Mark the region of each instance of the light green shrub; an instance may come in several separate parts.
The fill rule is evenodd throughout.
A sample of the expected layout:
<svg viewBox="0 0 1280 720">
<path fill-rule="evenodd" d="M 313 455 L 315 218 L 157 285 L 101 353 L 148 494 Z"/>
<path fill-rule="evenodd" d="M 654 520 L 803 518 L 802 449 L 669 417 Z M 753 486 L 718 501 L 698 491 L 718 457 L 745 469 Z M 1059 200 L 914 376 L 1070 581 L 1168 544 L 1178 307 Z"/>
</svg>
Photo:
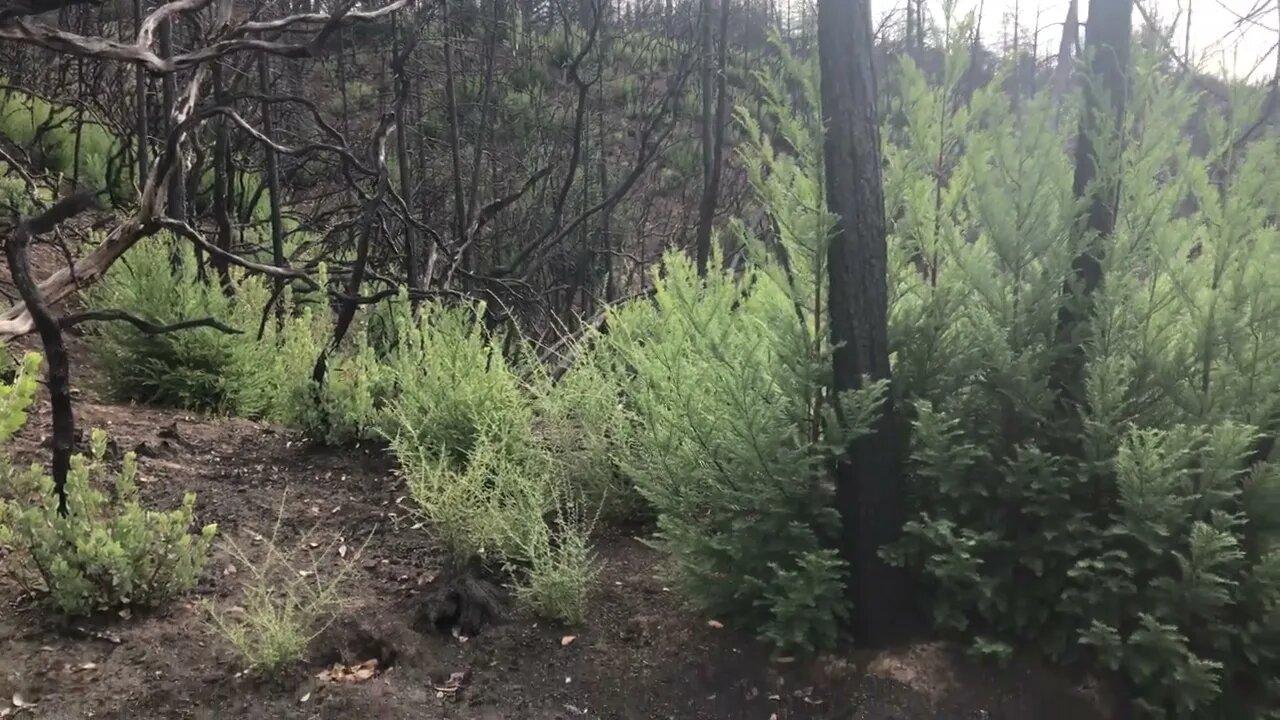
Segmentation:
<svg viewBox="0 0 1280 720">
<path fill-rule="evenodd" d="M 539 521 L 506 525 L 509 556 L 519 561 L 512 569 L 516 577 L 515 592 L 517 600 L 538 615 L 571 625 L 584 622 L 587 598 L 598 573 L 596 556 L 590 542 L 595 520 L 590 507 L 574 496 L 570 488 L 553 486 L 549 493 L 553 499 L 553 510 L 538 513 L 546 504 L 545 494 L 524 494 L 518 517 Z"/>
<path fill-rule="evenodd" d="M 7 210 L 12 209 L 24 214 L 29 212 L 32 208 L 32 201 L 27 188 L 22 179 L 10 170 L 7 164 L 0 162 L 0 208 Z"/>
<path fill-rule="evenodd" d="M 175 240 L 159 235 L 140 243 L 86 294 L 92 307 L 124 309 L 152 322 L 165 323 L 211 317 L 243 332 L 231 335 L 212 328 L 198 328 L 150 336 L 125 323 L 100 323 L 95 329 L 95 342 L 90 346 L 101 371 L 106 393 L 114 400 L 223 412 L 235 411 L 237 396 L 244 398 L 243 386 L 252 370 L 238 362 L 249 357 L 243 348 L 254 341 L 262 306 L 252 300 L 264 295 L 243 287 L 247 299 L 239 301 L 226 297 L 217 284 L 198 281 L 192 252 L 186 243 L 177 245 L 182 267 L 175 271 L 171 260 Z M 250 279 L 242 283 L 249 286 L 259 281 Z"/>
<path fill-rule="evenodd" d="M 381 401 L 390 394 L 383 380 L 388 376 L 368 346 L 361 323 L 350 334 L 351 338 L 328 362 L 328 381 L 319 394 L 312 379 L 316 359 L 332 339 L 334 322 L 327 305 L 299 307 L 297 288 L 289 288 L 263 319 L 272 292 L 262 278 L 233 271 L 235 296 L 226 296 L 216 281 L 200 282 L 189 247 L 179 245 L 180 269 L 173 269 L 173 241 L 160 236 L 137 246 L 87 295 L 90 304 L 123 309 L 160 324 L 208 316 L 242 332 L 230 335 L 215 329 L 199 328 L 152 336 L 120 322 L 98 326 L 93 350 L 109 396 L 121 400 L 230 413 L 271 420 L 303 430 L 315 438 L 337 444 L 381 436 Z"/>
<path fill-rule="evenodd" d="M 535 416 L 535 433 L 539 441 L 547 448 L 560 476 L 581 495 L 582 502 L 601 511 L 603 519 L 620 522 L 633 521 L 646 513 L 643 502 L 619 466 L 618 444 L 627 423 L 633 421 L 624 405 L 620 360 L 605 339 L 592 334 L 582 339 L 567 370 L 555 382 L 541 367 L 532 370 Z"/>
<path fill-rule="evenodd" d="M 0 133 L 28 151 L 39 166 L 31 169 L 71 177 L 76 170 L 76 133 L 79 125 L 79 178 L 82 185 L 103 190 L 110 189 L 117 195 L 123 195 L 131 181 L 132 167 L 126 167 L 113 188 L 108 175 L 107 160 L 118 153 L 118 141 L 106 128 L 87 113 L 77 118 L 76 110 L 69 106 L 52 106 L 44 100 L 15 90 L 0 92 Z"/>
<path fill-rule="evenodd" d="M 387 308 L 378 336 L 395 395 L 386 416 L 392 448 L 403 470 L 412 497 L 454 565 L 460 568 L 477 557 L 505 565 L 514 579 L 517 599 L 534 613 L 571 624 L 582 620 L 586 595 L 596 572 L 589 538 L 595 515 L 587 513 L 586 494 L 602 497 L 598 484 L 584 494 L 585 483 L 569 472 L 569 458 L 555 455 L 569 448 L 556 442 L 564 436 L 545 432 L 549 426 L 560 432 L 587 415 L 574 416 L 545 377 L 533 384 L 503 355 L 500 343 L 484 337 L 479 317 L 482 308 L 421 306 L 416 320 L 405 301 Z M 579 457 L 598 463 L 584 471 L 598 474 L 607 461 L 604 446 L 583 449 Z M 539 410 L 561 413 L 545 421 L 534 419 Z M 577 381 L 564 391 L 587 388 Z M 584 398 L 584 407 L 600 400 Z"/>
<path fill-rule="evenodd" d="M 225 542 L 231 554 L 250 575 L 242 590 L 243 595 L 236 608 L 224 610 L 210 603 L 206 605 L 210 630 L 233 649 L 245 670 L 263 674 L 277 673 L 301 660 L 313 640 L 331 624 L 347 601 L 346 584 L 364 548 L 349 550 L 334 541 L 308 563 L 301 561 L 302 550 L 287 553 L 278 542 L 280 520 L 285 512 L 283 497 L 276 525 L 260 552 L 252 554 L 230 539 Z M 322 562 L 335 554 L 339 555 L 340 569 L 329 575 L 320 569 Z"/>
<path fill-rule="evenodd" d="M 512 521 L 522 528 L 535 520 L 519 514 L 522 506 L 512 505 L 512 499 L 540 495 L 539 489 L 528 490 L 523 486 L 528 483 L 543 483 L 542 479 L 529 476 L 522 465 L 503 450 L 502 443 L 481 435 L 468 460 L 460 463 L 453 459 L 447 447 L 433 447 L 422 445 L 407 432 L 392 439 L 392 449 L 402 467 L 411 496 L 432 528 L 432 534 L 455 563 L 461 565 L 476 557 L 501 557 L 508 546 L 508 526 Z"/>
<path fill-rule="evenodd" d="M 398 437 L 401 444 L 412 443 L 435 452 L 444 449 L 454 463 L 465 463 L 483 431 L 510 448 L 521 443 L 531 444 L 532 407 L 522 382 L 504 357 L 501 342 L 485 337 L 481 305 L 453 307 L 423 304 L 416 320 L 407 301 L 402 299 L 392 309 L 395 345 L 384 360 L 393 379 L 395 395 L 386 435 Z"/>
<path fill-rule="evenodd" d="M 783 88 L 795 82 L 814 99 L 818 93 L 797 66 L 761 78 L 766 101 L 763 121 L 786 137 L 796 156 L 776 155 L 759 119 L 740 113 L 739 120 L 749 145 L 741 154 L 759 200 L 768 208 L 780 232 L 771 248 L 738 226 L 741 242 L 751 250 L 750 261 L 742 274 L 716 270 L 700 280 L 688 258 L 670 254 L 654 278 L 655 298 L 626 305 L 608 317 L 608 342 L 619 355 L 631 422 L 627 424 L 621 466 L 657 513 L 658 545 L 673 555 L 676 581 L 697 608 L 749 628 L 783 649 L 824 649 L 836 642 L 847 609 L 843 594 L 844 565 L 834 548 L 839 528 L 827 470 L 844 442 L 832 434 L 832 404 L 841 402 L 852 431 L 865 430 L 885 388 L 873 383 L 864 392 L 839 398 L 830 396 L 831 362 L 826 319 L 826 251 L 831 222 L 817 176 L 821 158 L 820 134 L 791 105 Z"/>
<path fill-rule="evenodd" d="M 5 569 L 21 588 L 46 600 L 60 614 L 79 616 L 126 607 L 154 607 L 195 586 L 202 572 L 217 526 L 208 524 L 197 534 L 192 534 L 195 496 L 187 493 L 180 508 L 168 512 L 143 509 L 138 497 L 135 456 L 127 453 L 109 494 L 97 486 L 109 480 L 104 458 L 107 441 L 104 431 L 93 432 L 91 457 L 75 454 L 67 480 L 68 515 L 60 516 L 52 477 L 35 466 L 23 472 L 6 466 L 0 484 L 0 548 L 5 549 Z M 38 358 L 29 356 L 13 386 L 4 395 L 3 422 L 0 426 L 0 441 L 6 441 L 21 425 L 34 392 Z"/>
<path fill-rule="evenodd" d="M 403 469 L 410 494 L 455 567 L 461 567 L 475 557 L 505 566 L 513 579 L 517 601 L 539 616 L 571 624 L 583 621 L 586 598 L 596 574 L 596 562 L 590 539 L 595 517 L 563 478 L 548 452 L 535 445 L 512 445 L 502 438 L 499 431 L 480 433 L 467 460 L 459 462 L 444 448 L 433 450 L 417 444 L 407 435 L 398 436 L 391 445 Z"/>
</svg>

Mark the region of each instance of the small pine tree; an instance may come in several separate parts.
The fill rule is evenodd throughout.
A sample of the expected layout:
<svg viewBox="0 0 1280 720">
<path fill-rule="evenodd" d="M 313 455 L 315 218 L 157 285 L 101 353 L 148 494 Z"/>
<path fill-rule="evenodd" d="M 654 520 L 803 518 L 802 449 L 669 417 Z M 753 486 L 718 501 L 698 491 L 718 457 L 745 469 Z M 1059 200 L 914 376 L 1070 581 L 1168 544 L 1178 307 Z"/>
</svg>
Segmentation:
<svg viewBox="0 0 1280 720">
<path fill-rule="evenodd" d="M 747 252 L 744 270 L 712 270 L 703 280 L 683 255 L 668 255 L 655 279 L 655 299 L 630 303 L 610 315 L 608 342 L 628 370 L 623 380 L 630 419 L 623 436 L 622 467 L 657 513 L 657 544 L 673 556 L 675 578 L 697 608 L 747 627 L 782 649 L 816 650 L 832 646 L 847 612 L 842 586 L 846 568 L 833 547 L 838 526 L 827 469 L 845 440 L 831 435 L 834 404 L 841 404 L 851 431 L 865 430 L 885 388 L 881 383 L 841 398 L 832 396 L 830 348 L 826 329 L 826 246 L 832 223 L 824 204 L 820 179 L 821 139 L 814 126 L 817 94 L 811 69 L 780 49 L 780 66 L 758 76 L 765 101 L 762 115 L 737 114 L 747 142 L 742 156 L 759 199 L 768 212 L 773 232 L 761 237 L 739 223 L 732 228 L 734 238 Z M 787 144 L 793 155 L 774 152 L 775 140 Z M 716 252 L 711 267 L 724 268 L 722 253 Z"/>
</svg>

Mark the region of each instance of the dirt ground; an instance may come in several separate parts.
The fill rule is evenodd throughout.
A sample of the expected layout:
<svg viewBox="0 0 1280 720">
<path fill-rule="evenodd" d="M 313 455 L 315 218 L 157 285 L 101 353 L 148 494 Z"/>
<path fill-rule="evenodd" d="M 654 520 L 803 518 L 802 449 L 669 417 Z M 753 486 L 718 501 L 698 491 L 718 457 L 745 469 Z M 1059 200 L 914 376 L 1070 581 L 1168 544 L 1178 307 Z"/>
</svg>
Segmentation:
<svg viewBox="0 0 1280 720">
<path fill-rule="evenodd" d="M 416 630 L 414 615 L 439 581 L 440 564 L 426 532 L 401 504 L 405 491 L 386 455 L 376 448 L 335 450 L 311 447 L 296 435 L 261 424 L 153 409 L 101 406 L 83 391 L 77 405 L 79 428 L 103 427 L 111 433 L 117 453 L 134 449 L 140 456 L 142 492 L 147 501 L 171 507 L 188 491 L 197 493 L 198 523 L 217 522 L 221 533 L 253 553 L 259 535 L 270 536 L 283 496 L 286 505 L 277 544 L 318 554 L 340 538 L 353 549 L 364 543 L 341 617 L 316 641 L 306 663 L 284 678 L 267 681 L 241 675 L 228 648 L 208 632 L 204 603 L 233 608 L 246 574 L 223 547 L 216 552 L 196 593 L 166 609 L 66 627 L 54 623 L 14 586 L 0 579 L 0 717 L 63 718 L 335 718 L 453 718 L 469 720 L 596 720 L 1001 719 L 1051 720 L 1100 717 L 1086 692 L 1053 675 L 1019 664 L 1007 672 L 979 666 L 939 644 L 923 644 L 886 654 L 785 662 L 713 619 L 691 614 L 661 580 L 661 557 L 632 537 L 602 539 L 600 580 L 585 623 L 576 629 L 550 626 L 511 610 L 474 638 Z M 380 674 L 356 684 L 325 683 L 316 676 L 336 661 L 351 665 L 377 658 Z M 18 442 L 18 455 L 40 460 L 49 430 L 47 415 L 34 416 Z M 317 571 L 334 572 L 342 559 L 330 552 Z"/>
</svg>

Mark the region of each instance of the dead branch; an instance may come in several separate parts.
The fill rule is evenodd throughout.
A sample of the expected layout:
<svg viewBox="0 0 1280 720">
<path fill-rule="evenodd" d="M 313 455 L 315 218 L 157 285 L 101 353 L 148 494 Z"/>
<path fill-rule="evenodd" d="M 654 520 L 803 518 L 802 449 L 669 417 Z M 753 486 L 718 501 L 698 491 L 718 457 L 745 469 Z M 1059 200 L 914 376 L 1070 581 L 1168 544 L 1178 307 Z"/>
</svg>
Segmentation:
<svg viewBox="0 0 1280 720">
<path fill-rule="evenodd" d="M 190 52 L 161 57 L 152 48 L 155 31 L 163 21 L 175 15 L 197 12 L 216 0 L 179 0 L 161 6 L 144 20 L 134 43 L 125 43 L 101 37 L 86 36 L 28 20 L 21 15 L 5 16 L 0 24 L 0 38 L 36 46 L 79 57 L 116 61 L 140 65 L 154 74 L 168 74 L 195 67 L 233 53 L 255 51 L 292 58 L 319 56 L 324 42 L 339 27 L 385 17 L 411 4 L 412 0 L 397 0 L 377 10 L 342 12 L 328 14 L 306 13 L 266 22 L 248 22 L 225 29 L 221 39 Z M 318 24 L 323 25 L 306 44 L 287 43 L 246 36 L 269 31 L 279 31 L 299 25 Z M 230 12 L 230 3 L 222 0 L 222 12 Z"/>
<path fill-rule="evenodd" d="M 376 171 L 362 163 L 345 147 L 319 142 L 314 142 L 296 147 L 290 147 L 278 144 L 253 127 L 230 107 L 219 106 L 207 109 L 200 114 L 205 118 L 221 115 L 229 119 L 238 127 L 256 141 L 277 153 L 292 156 L 302 156 L 321 151 L 335 154 L 362 174 L 368 176 L 376 175 Z"/>
<path fill-rule="evenodd" d="M 212 317 L 184 320 L 169 324 L 162 324 L 142 318 L 126 311 L 118 309 L 100 309 L 71 314 L 60 319 L 59 323 L 63 330 L 86 322 L 117 321 L 127 322 L 139 331 L 147 335 L 159 335 L 193 328 L 206 327 L 214 329 L 225 334 L 242 334 L 243 331 L 227 325 Z"/>
<path fill-rule="evenodd" d="M 188 223 L 170 218 L 158 218 L 155 223 L 160 227 L 188 239 L 198 247 L 214 256 L 250 271 L 274 278 L 302 280 L 315 289 L 319 286 L 304 271 L 259 263 L 248 260 L 239 255 L 229 252 L 206 239 Z"/>
<path fill-rule="evenodd" d="M 39 284 L 38 290 L 45 303 L 52 305 L 99 278 L 113 263 L 139 240 L 155 231 L 159 226 L 153 222 L 163 210 L 167 197 L 167 177 L 177 158 L 179 142 L 191 128 L 188 120 L 193 115 L 209 72 L 208 66 L 203 66 L 189 83 L 183 101 L 172 115 L 174 129 L 168 137 L 165 149 L 152 168 L 142 191 L 139 206 L 133 214 L 118 225 L 97 248 L 73 265 L 59 270 Z M 6 341 L 30 332 L 36 327 L 25 301 L 11 306 L 0 321 L 0 340 Z"/>
</svg>

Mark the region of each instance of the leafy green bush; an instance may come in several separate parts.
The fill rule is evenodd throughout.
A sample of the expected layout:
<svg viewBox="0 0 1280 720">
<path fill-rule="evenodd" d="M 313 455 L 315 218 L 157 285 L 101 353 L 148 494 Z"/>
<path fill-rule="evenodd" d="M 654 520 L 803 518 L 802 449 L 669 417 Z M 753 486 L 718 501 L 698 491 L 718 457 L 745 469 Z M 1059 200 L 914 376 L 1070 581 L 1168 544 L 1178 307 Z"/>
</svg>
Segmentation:
<svg viewBox="0 0 1280 720">
<path fill-rule="evenodd" d="M 20 213 L 28 213 L 32 207 L 32 202 L 25 184 L 15 173 L 11 172 L 7 164 L 0 162 L 0 209 L 8 210 L 13 209 Z"/>
<path fill-rule="evenodd" d="M 458 459 L 447 446 L 420 445 L 410 429 L 394 437 L 392 447 L 402 467 L 410 494 L 453 564 L 460 568 L 475 557 L 504 564 L 515 580 L 517 598 L 534 613 L 569 624 L 582 621 L 585 599 L 595 573 L 595 559 L 588 541 L 593 524 L 548 453 L 529 435 L 499 426 L 483 427 L 466 459 Z"/>
<path fill-rule="evenodd" d="M 741 274 L 715 270 L 700 280 L 687 257 L 669 255 L 655 278 L 655 299 L 631 303 L 610 315 L 608 341 L 623 361 L 628 415 L 621 466 L 657 512 L 658 544 L 674 556 L 676 580 L 696 607 L 750 628 L 781 648 L 811 650 L 832 646 L 847 608 L 843 593 L 844 565 L 834 548 L 838 526 L 827 469 L 844 442 L 831 434 L 832 405 L 840 402 L 852 429 L 865 428 L 885 389 L 876 383 L 861 393 L 839 398 L 830 396 L 831 366 L 825 307 L 826 250 L 831 221 L 817 174 L 821 156 L 820 135 L 781 98 L 785 75 L 763 78 L 773 92 L 765 114 L 797 151 L 794 157 L 775 155 L 756 118 L 739 115 L 750 146 L 742 153 L 756 193 L 777 220 L 773 250 L 738 226 L 742 242 L 751 250 L 751 262 Z"/>
<path fill-rule="evenodd" d="M 644 514 L 643 502 L 619 466 L 618 444 L 623 428 L 631 420 L 625 407 L 619 360 L 606 339 L 592 335 L 582 339 L 571 364 L 561 377 L 554 382 L 542 368 L 535 368 L 531 389 L 534 395 L 535 435 L 548 450 L 558 472 L 589 507 L 598 508 L 604 519 L 612 521 L 631 521 Z"/>
<path fill-rule="evenodd" d="M 94 485 L 107 481 L 108 472 L 105 466 L 106 434 L 99 430 L 92 434 L 92 456 L 74 455 L 67 481 L 68 515 L 60 516 L 52 478 L 36 466 L 24 472 L 6 467 L 0 483 L 0 548 L 6 549 L 5 566 L 10 576 L 26 591 L 43 597 L 60 613 L 77 616 L 124 607 L 152 607 L 194 587 L 204 567 L 217 526 L 208 524 L 196 536 L 188 532 L 193 522 L 195 495 L 187 494 L 180 508 L 166 512 L 143 509 L 138 499 L 135 456 L 127 453 L 110 495 Z M 5 391 L 0 441 L 6 441 L 24 423 L 26 410 L 34 395 L 38 356 L 28 356 L 13 386 Z"/>
<path fill-rule="evenodd" d="M 553 82 L 545 64 L 541 62 L 528 61 L 519 63 L 509 71 L 508 78 L 514 93 L 529 93 L 533 91 L 546 90 L 552 88 Z"/>
<path fill-rule="evenodd" d="M 581 621 L 586 594 L 596 571 L 589 536 L 593 525 L 587 503 L 603 497 L 601 474 L 610 461 L 602 443 L 572 450 L 562 443 L 566 424 L 602 417 L 590 403 L 588 414 L 572 415 L 561 391 L 587 390 L 600 377 L 553 387 L 545 377 L 533 384 L 504 356 L 500 342 L 485 338 L 479 314 L 484 308 L 421 306 L 417 320 L 404 299 L 384 310 L 379 336 L 383 347 L 382 367 L 395 398 L 380 420 L 404 472 L 410 493 L 452 561 L 460 568 L 476 557 L 505 564 L 515 580 L 517 598 L 535 613 L 569 623 Z M 579 477 L 570 474 L 570 461 L 576 457 L 590 463 Z M 548 421 L 535 420 L 538 411 L 546 412 Z"/>
<path fill-rule="evenodd" d="M 87 296 L 95 307 L 119 308 L 159 324 L 209 317 L 240 331 L 231 335 L 212 328 L 197 328 L 151 336 L 123 323 L 101 324 L 92 347 L 108 395 L 113 399 L 268 418 L 334 444 L 379 436 L 381 414 L 375 399 L 387 396 L 378 359 L 367 346 L 362 323 L 353 328 L 351 341 L 328 361 L 328 381 L 319 394 L 311 378 L 316 359 L 332 338 L 334 322 L 326 303 L 318 311 L 301 305 L 292 289 L 287 289 L 268 318 L 262 316 L 272 293 L 263 279 L 234 272 L 235 294 L 229 298 L 216 282 L 199 281 L 190 247 L 178 246 L 181 268 L 174 270 L 172 240 L 162 237 L 139 244 Z"/>
<path fill-rule="evenodd" d="M 590 537 L 596 519 L 589 514 L 589 508 L 566 487 L 553 485 L 550 489 L 554 509 L 537 514 L 545 506 L 547 490 L 537 494 L 527 493 L 520 497 L 518 518 L 525 518 L 526 522 L 506 525 L 508 554 L 517 561 L 512 568 L 517 578 L 515 592 L 517 600 L 537 614 L 569 625 L 581 623 L 585 617 L 585 602 L 599 570 Z"/>
<path fill-rule="evenodd" d="M 126 190 L 132 175 L 132 167 L 126 167 L 114 184 L 108 174 L 108 159 L 118 153 L 118 140 L 102 125 L 86 114 L 78 116 L 74 108 L 66 106 L 54 106 L 42 99 L 14 90 L 0 92 L 0 133 L 28 151 L 38 166 L 36 169 L 71 177 L 77 168 L 77 150 L 79 175 L 82 185 L 100 189 L 109 189 L 119 196 Z M 79 144 L 77 148 L 77 127 L 79 127 Z"/>
<path fill-rule="evenodd" d="M 826 350 L 796 337 L 795 308 L 786 289 L 773 285 L 766 274 L 752 271 L 739 281 L 724 273 L 709 273 L 704 288 L 688 260 L 674 255 L 665 261 L 665 276 L 656 280 L 656 306 L 632 304 L 610 318 L 610 336 L 636 374 L 628 390 L 635 415 L 624 442 L 623 468 L 656 511 L 660 546 L 674 555 L 677 582 L 698 608 L 751 628 L 784 649 L 828 648 L 838 637 L 839 623 L 846 611 L 842 583 L 844 568 L 832 546 L 838 526 L 825 470 L 836 449 L 819 431 L 822 411 L 815 405 L 830 367 L 821 360 Z M 867 413 L 852 406 L 873 403 L 878 395 L 870 393 L 849 402 L 854 417 Z M 792 326 L 776 324 L 783 312 L 792 314 Z"/>
<path fill-rule="evenodd" d="M 91 348 L 102 374 L 106 393 L 115 400 L 224 412 L 236 410 L 236 396 L 244 397 L 243 383 L 252 369 L 243 366 L 246 346 L 252 343 L 263 303 L 241 296 L 236 301 L 224 295 L 216 283 L 199 282 L 191 249 L 184 243 L 177 246 L 182 267 L 173 269 L 174 240 L 161 236 L 142 241 L 96 285 L 86 294 L 90 306 L 123 309 L 155 323 L 166 323 L 210 317 L 246 332 L 230 335 L 213 328 L 197 328 L 150 336 L 125 323 L 103 323 L 95 329 L 96 338 Z"/>
<path fill-rule="evenodd" d="M 394 421 L 386 435 L 399 437 L 401 444 L 410 443 L 436 451 L 444 448 L 453 462 L 464 463 L 483 433 L 490 433 L 508 446 L 531 441 L 532 406 L 522 381 L 505 359 L 501 341 L 486 337 L 481 317 L 483 306 L 446 307 L 427 304 L 419 307 L 419 317 L 415 319 L 407 301 L 401 300 L 391 316 L 396 346 L 383 361 L 392 377 L 395 390 Z"/>
<path fill-rule="evenodd" d="M 562 69 L 566 68 L 581 51 L 581 45 L 578 38 L 561 35 L 550 40 L 546 48 L 549 60 L 552 65 Z"/>
<path fill-rule="evenodd" d="M 1280 409 L 1280 287 L 1272 279 L 1278 236 L 1273 221 L 1280 197 L 1268 176 L 1277 168 L 1278 146 L 1273 138 L 1234 150 L 1240 125 L 1212 120 L 1209 159 L 1192 156 L 1181 131 L 1195 102 L 1141 53 L 1134 67 L 1125 153 L 1099 167 L 1105 177 L 1120 177 L 1119 219 L 1103 260 L 1104 285 L 1093 297 L 1094 317 L 1081 343 L 1086 363 L 1083 412 L 1064 414 L 1051 379 L 1065 350 L 1058 326 L 1063 284 L 1085 239 L 1078 232 L 1066 133 L 1052 130 L 1054 109 L 1045 101 L 1025 102 L 1016 114 L 996 88 L 979 91 L 963 109 L 950 101 L 970 53 L 957 41 L 941 87 L 930 88 L 909 60 L 902 69 L 905 133 L 889 150 L 886 195 L 894 201 L 896 253 L 891 328 L 897 387 L 915 416 L 909 467 L 917 514 L 891 555 L 925 577 L 937 625 L 972 639 L 977 651 L 1000 656 L 1030 644 L 1053 658 L 1109 673 L 1131 694 L 1144 718 L 1270 717 L 1280 705 L 1280 547 L 1280 472 L 1263 451 Z M 1233 156 L 1231 171 L 1211 182 L 1215 158 Z"/>
<path fill-rule="evenodd" d="M 245 669 L 264 674 L 275 673 L 299 661 L 313 640 L 333 622 L 345 603 L 344 587 L 362 551 L 347 552 L 345 546 L 333 543 L 307 566 L 298 560 L 298 553 L 284 552 L 278 543 L 279 520 L 283 517 L 284 501 L 283 497 L 276 525 L 261 554 L 254 558 L 234 541 L 227 540 L 227 546 L 234 558 L 251 576 L 243 588 L 243 597 L 235 608 L 225 611 L 211 604 L 206 606 L 211 630 L 234 650 Z M 333 552 L 340 555 L 341 567 L 337 573 L 325 576 L 319 568 L 322 560 Z"/>
<path fill-rule="evenodd" d="M 521 463 L 506 452 L 500 441 L 482 434 L 465 462 L 454 461 L 447 447 L 422 446 L 409 432 L 393 438 L 392 448 L 402 467 L 411 496 L 431 525 L 433 536 L 459 566 L 476 557 L 501 557 L 508 548 L 508 527 L 513 524 L 519 526 L 541 521 L 542 513 L 522 514 L 525 499 L 542 495 L 539 488 L 529 489 L 529 484 L 541 484 L 545 480 L 528 473 Z"/>
</svg>

